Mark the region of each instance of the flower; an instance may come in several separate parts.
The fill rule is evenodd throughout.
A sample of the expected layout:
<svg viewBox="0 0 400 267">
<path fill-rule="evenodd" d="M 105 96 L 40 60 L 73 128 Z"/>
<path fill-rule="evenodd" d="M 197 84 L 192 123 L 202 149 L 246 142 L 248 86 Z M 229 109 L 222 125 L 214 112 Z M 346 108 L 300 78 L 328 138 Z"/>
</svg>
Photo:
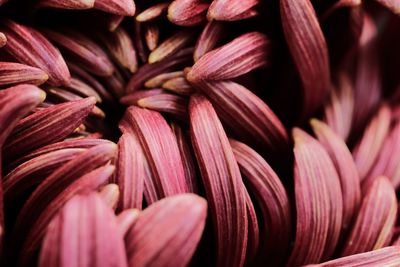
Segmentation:
<svg viewBox="0 0 400 267">
<path fill-rule="evenodd" d="M 397 191 L 400 183 L 400 57 L 399 48 L 400 6 L 397 0 L 268 1 L 252 0 L 180 0 L 155 2 L 138 0 L 30 0 L 23 6 L 15 0 L 0 1 L 0 117 L 0 257 L 4 266 L 119 266 L 230 266 L 400 266 L 400 239 Z"/>
</svg>

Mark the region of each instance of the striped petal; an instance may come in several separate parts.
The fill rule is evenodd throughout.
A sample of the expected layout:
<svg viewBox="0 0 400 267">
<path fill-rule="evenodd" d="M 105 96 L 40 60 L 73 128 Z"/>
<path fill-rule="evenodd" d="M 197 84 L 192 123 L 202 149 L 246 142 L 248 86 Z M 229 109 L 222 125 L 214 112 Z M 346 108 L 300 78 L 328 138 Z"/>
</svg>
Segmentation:
<svg viewBox="0 0 400 267">
<path fill-rule="evenodd" d="M 58 49 L 57 49 L 39 32 L 29 27 L 18 24 L 12 21 L 3 19 L 0 24 L 0 29 L 7 37 L 7 44 L 3 49 L 21 63 L 41 69 L 48 74 L 49 78 L 48 82 L 55 86 L 68 84 L 70 80 L 70 74 L 66 64 Z"/>
<path fill-rule="evenodd" d="M 25 239 L 26 234 L 32 230 L 24 226 L 26 222 L 33 223 L 37 221 L 42 221 L 42 219 L 38 220 L 41 215 L 47 215 L 43 211 L 48 208 L 50 203 L 58 203 L 56 202 L 51 202 L 58 197 L 60 197 L 60 193 L 64 191 L 69 186 L 80 177 L 94 170 L 95 169 L 105 165 L 114 158 L 117 148 L 115 144 L 107 144 L 94 147 L 82 153 L 55 171 L 40 184 L 30 196 L 19 214 L 17 221 L 14 228 L 14 236 L 13 240 L 16 246 L 21 246 L 20 241 Z M 30 244 L 33 246 L 38 244 L 31 244 L 31 242 L 26 242 L 25 247 L 24 258 L 20 261 L 28 260 L 31 255 L 29 252 L 34 252 L 29 248 Z"/>
<path fill-rule="evenodd" d="M 111 103 L 114 101 L 114 97 L 112 96 L 111 92 L 108 91 L 103 84 L 96 79 L 93 75 L 89 73 L 85 70 L 81 68 L 81 66 L 71 63 L 73 62 L 67 62 L 68 66 L 70 70 L 74 77 L 79 78 L 86 83 L 96 91 L 101 97 L 102 101 L 109 103 Z"/>
<path fill-rule="evenodd" d="M 50 152 L 33 158 L 23 163 L 7 174 L 3 179 L 4 197 L 6 206 L 11 207 L 14 200 L 27 190 L 39 184 L 49 175 L 55 170 L 85 151 L 85 149 L 79 148 L 66 148 Z"/>
<path fill-rule="evenodd" d="M 269 42 L 266 36 L 258 32 L 252 32 L 241 35 L 223 46 L 213 50 L 207 53 L 197 61 L 187 75 L 187 78 L 190 82 L 195 83 L 204 80 L 221 80 L 233 78 L 244 74 L 256 69 L 264 66 L 268 64 Z"/>
<path fill-rule="evenodd" d="M 155 95 L 146 97 L 138 100 L 137 105 L 140 107 L 160 112 L 182 121 L 187 121 L 187 110 L 188 102 L 187 98 L 177 95 L 166 93 L 162 93 Z"/>
<path fill-rule="evenodd" d="M 0 86 L 2 87 L 11 86 L 19 84 L 27 84 L 40 85 L 46 82 L 49 78 L 47 74 L 42 70 L 38 68 L 29 66 L 22 64 L 10 62 L 0 62 Z"/>
<path fill-rule="evenodd" d="M 370 122 L 364 132 L 362 137 L 353 151 L 353 155 L 359 174 L 361 181 L 365 179 L 368 173 L 371 169 L 377 158 L 385 140 L 388 136 L 391 119 L 391 114 L 390 110 L 388 106 L 384 105 Z"/>
<path fill-rule="evenodd" d="M 239 165 L 240 170 L 243 176 L 244 182 L 250 192 L 256 197 L 258 206 L 262 210 L 263 227 L 261 239 L 262 243 L 261 253 L 262 257 L 262 262 L 266 264 L 265 259 L 269 263 L 273 262 L 283 264 L 282 259 L 287 255 L 289 246 L 291 227 L 291 223 L 290 206 L 288 197 L 286 191 L 278 177 L 274 171 L 264 159 L 252 149 L 243 143 L 234 140 L 230 140 L 231 145 L 236 159 Z"/>
<path fill-rule="evenodd" d="M 209 5 L 210 4 L 203 0 L 175 0 L 168 6 L 168 20 L 177 25 L 184 26 L 195 26 L 200 24 L 206 20 L 206 15 Z"/>
<path fill-rule="evenodd" d="M 166 81 L 166 82 L 162 84 L 162 88 L 163 88 L 177 94 L 187 95 L 191 95 L 193 93 L 193 89 L 192 87 L 187 81 L 184 77 L 177 77 L 179 78 L 174 78 Z"/>
<path fill-rule="evenodd" d="M 196 62 L 203 56 L 207 53 L 216 48 L 220 41 L 223 36 L 223 32 L 224 28 L 222 23 L 220 22 L 215 21 L 211 21 L 207 23 L 207 24 L 204 28 L 196 44 L 195 50 L 193 54 L 194 60 Z"/>
<path fill-rule="evenodd" d="M 123 210 L 131 208 L 142 209 L 143 192 L 145 171 L 144 155 L 141 150 L 139 141 L 136 136 L 126 133 L 120 137 L 118 144 L 118 155 L 116 177 L 116 182 L 119 186 L 121 191 L 121 196 L 119 205 L 119 209 Z"/>
<path fill-rule="evenodd" d="M 365 252 L 381 248 L 388 244 L 390 242 L 392 231 L 397 215 L 397 202 L 394 189 L 389 180 L 386 177 L 382 176 L 374 181 L 364 198 L 359 212 L 350 234 L 345 244 L 341 255 L 344 256 Z"/>
<path fill-rule="evenodd" d="M 280 0 L 280 9 L 282 20 L 282 24 L 286 40 L 293 59 L 297 67 L 303 87 L 303 116 L 305 117 L 316 111 L 328 95 L 330 87 L 330 72 L 329 59 L 327 45 L 315 12 L 310 0 L 300 0 L 296 1 L 286 0 Z"/>
<path fill-rule="evenodd" d="M 43 31 L 47 38 L 48 38 L 58 46 L 72 55 L 73 62 L 80 65 L 80 66 L 94 74 L 101 76 L 109 76 L 114 72 L 114 67 L 111 61 L 105 51 L 97 44 L 86 36 L 81 33 L 67 29 L 56 30 L 58 31 L 50 30 L 43 30 Z"/>
<path fill-rule="evenodd" d="M 363 188 L 367 189 L 376 178 L 383 175 L 389 178 L 396 190 L 400 184 L 400 154 L 396 152 L 400 150 L 400 124 L 398 121 L 386 139 L 385 138 L 384 144 L 374 165 L 367 177 L 363 182 Z"/>
<path fill-rule="evenodd" d="M 171 123 L 171 127 L 176 139 L 181 156 L 185 174 L 186 180 L 189 187 L 189 192 L 197 193 L 198 191 L 197 169 L 195 167 L 193 150 L 191 146 L 190 141 L 188 137 L 185 133 L 183 129 L 176 123 Z"/>
<path fill-rule="evenodd" d="M 151 64 L 158 62 L 171 55 L 191 43 L 194 39 L 194 32 L 192 31 L 182 30 L 172 35 L 158 46 L 158 47 L 151 52 L 147 61 Z"/>
<path fill-rule="evenodd" d="M 162 18 L 162 16 L 166 15 L 168 9 L 169 3 L 160 3 L 153 5 L 140 13 L 136 16 L 136 20 L 140 22 L 147 22 L 152 21 L 156 19 Z"/>
<path fill-rule="evenodd" d="M 29 231 L 28 235 L 27 235 L 21 251 L 21 256 L 19 259 L 19 264 L 23 266 L 30 263 L 29 262 L 36 252 L 39 247 L 42 240 L 45 235 L 46 229 L 52 219 L 63 206 L 66 202 L 76 195 L 82 193 L 98 189 L 102 185 L 107 182 L 107 180 L 112 174 L 115 168 L 111 165 L 101 167 L 94 170 L 77 179 L 63 191 L 59 193 L 43 211 L 33 224 Z"/>
<path fill-rule="evenodd" d="M 104 267 L 108 266 L 123 267 L 128 266 L 124 248 L 123 237 L 119 231 L 115 216 L 110 208 L 106 206 L 100 196 L 94 192 L 86 195 L 79 195 L 70 200 L 53 219 L 48 227 L 39 259 L 39 267 L 52 266 L 58 266 L 62 267 L 73 266 L 95 266 Z"/>
<path fill-rule="evenodd" d="M 43 101 L 45 97 L 45 93 L 35 86 L 31 85 L 20 85 L 4 90 L 0 91 L 0 179 L 2 178 L 3 168 L 2 156 L 7 154 L 3 153 L 2 149 L 5 141 L 17 124 L 19 120 Z M 3 203 L 3 185 L 0 183 L 0 251 L 3 247 L 4 224 Z"/>
<path fill-rule="evenodd" d="M 126 239 L 126 249 L 130 266 L 160 266 L 175 266 L 179 267 L 187 266 L 200 240 L 205 224 L 207 213 L 207 202 L 202 198 L 192 194 L 183 194 L 163 199 L 151 205 L 140 214 L 127 234 Z"/>
<path fill-rule="evenodd" d="M 113 14 L 117 15 L 126 16 L 133 16 L 135 13 L 136 9 L 135 4 L 133 0 L 95 0 L 95 3 L 94 8 L 97 9 Z"/>
<path fill-rule="evenodd" d="M 191 58 L 193 50 L 194 49 L 188 48 L 184 49 L 170 57 L 166 58 L 159 62 L 151 64 L 147 64 L 140 67 L 137 72 L 133 75 L 128 84 L 126 88 L 127 93 L 131 93 L 143 87 L 144 83 L 148 81 L 148 80 L 157 76 L 164 73 L 167 73 L 181 69 L 185 66 L 189 65 L 191 62 Z"/>
<path fill-rule="evenodd" d="M 148 88 L 152 88 L 161 87 L 162 85 L 163 84 L 169 80 L 176 78 L 183 78 L 184 74 L 183 75 L 183 71 L 174 71 L 176 72 L 163 73 L 156 76 L 150 79 L 145 82 L 144 86 Z"/>
<path fill-rule="evenodd" d="M 103 33 L 99 35 L 102 42 L 107 48 L 109 52 L 112 56 L 118 63 L 121 66 L 128 69 L 132 73 L 136 72 L 138 67 L 138 62 L 135 48 L 134 47 L 133 42 L 127 32 L 123 28 L 119 27 L 114 31 L 107 33 Z"/>
<path fill-rule="evenodd" d="M 314 119 L 311 122 L 312 127 L 318 139 L 330 156 L 339 176 L 343 200 L 343 220 L 342 225 L 343 231 L 346 231 L 352 224 L 354 217 L 357 213 L 361 202 L 361 196 L 360 181 L 356 165 L 348 148 L 343 139 L 340 138 L 329 126 L 322 122 Z"/>
<path fill-rule="evenodd" d="M 198 89 L 209 98 L 214 107 L 225 126 L 240 138 L 259 150 L 280 153 L 285 151 L 288 145 L 288 137 L 285 128 L 278 118 L 273 112 L 259 97 L 243 86 L 237 83 L 229 81 L 208 83 L 204 82 L 196 84 L 196 88 Z"/>
<path fill-rule="evenodd" d="M 228 2 L 223 0 L 213 0 L 209 8 L 208 12 L 207 17 L 209 21 L 215 20 L 228 21 L 232 21 L 244 19 L 252 17 L 258 13 L 253 12 L 253 8 L 261 2 L 260 0 L 232 0 Z"/>
<path fill-rule="evenodd" d="M 319 264 L 313 265 L 309 265 L 309 267 L 341 267 L 354 266 L 373 267 L 380 266 L 391 267 L 395 267 L 400 265 L 400 247 L 396 246 L 388 247 L 372 251 L 353 255 L 336 259 L 326 262 Z"/>
<path fill-rule="evenodd" d="M 175 194 L 189 192 L 189 187 L 186 182 L 181 156 L 174 136 L 171 129 L 163 117 L 157 112 L 132 106 L 127 109 L 124 118 L 125 122 L 137 136 L 149 165 L 152 175 L 151 181 L 145 181 L 145 188 L 149 186 L 156 188 L 157 200 Z M 153 199 L 147 200 L 150 205 L 155 200 Z"/>
<path fill-rule="evenodd" d="M 5 90 L 0 90 L 0 147 L 2 147 L 6 139 L 11 133 L 18 124 L 20 120 L 38 105 L 45 100 L 46 94 L 41 90 L 35 86 L 31 85 L 20 85 L 12 87 Z"/>
<path fill-rule="evenodd" d="M 352 126 L 352 122 L 354 106 L 354 97 L 353 88 L 351 82 L 349 78 L 343 74 L 340 76 L 339 81 L 338 90 L 332 90 L 327 106 L 325 106 L 325 121 L 334 132 L 338 135 L 344 140 L 347 140 Z"/>
<path fill-rule="evenodd" d="M 217 266 L 243 266 L 246 253 L 248 226 L 246 210 L 246 201 L 239 169 L 235 159 L 227 137 L 219 120 L 210 102 L 203 97 L 198 95 L 191 96 L 189 107 L 191 134 L 192 142 L 201 173 L 202 178 L 205 188 L 211 212 L 216 240 L 217 256 Z"/>
<path fill-rule="evenodd" d="M 341 228 L 343 204 L 339 178 L 334 166 L 328 154 L 322 146 L 316 140 L 306 133 L 295 127 L 293 131 L 295 160 L 294 179 L 297 221 L 296 230 L 296 237 L 293 250 L 287 265 L 289 266 L 316 263 L 331 257 L 337 244 Z"/>
<path fill-rule="evenodd" d="M 6 153 L 10 159 L 45 145 L 62 140 L 74 131 L 78 127 L 93 108 L 95 103 L 95 98 L 91 97 L 84 99 L 65 103 L 52 106 L 36 112 L 20 121 L 13 131 L 12 135 L 8 140 L 4 148 L 4 153 Z"/>
<path fill-rule="evenodd" d="M 82 80 L 78 78 L 73 77 L 69 85 L 65 87 L 67 91 L 74 93 L 82 97 L 91 97 L 91 96 L 95 97 L 97 102 L 101 104 L 102 100 L 100 96 L 95 89 Z"/>
<path fill-rule="evenodd" d="M 68 139 L 63 141 L 50 144 L 46 146 L 42 147 L 27 154 L 20 158 L 16 161 L 12 162 L 9 166 L 16 167 L 24 162 L 41 156 L 45 154 L 57 151 L 61 149 L 84 149 L 93 147 L 98 145 L 111 144 L 112 142 L 108 140 L 103 139 L 99 139 L 87 137 L 87 138 L 72 139 Z"/>
<path fill-rule="evenodd" d="M 49 7 L 63 9 L 70 9 L 74 10 L 89 9 L 94 7 L 95 0 L 39 0 L 36 4 L 40 7 Z"/>
</svg>

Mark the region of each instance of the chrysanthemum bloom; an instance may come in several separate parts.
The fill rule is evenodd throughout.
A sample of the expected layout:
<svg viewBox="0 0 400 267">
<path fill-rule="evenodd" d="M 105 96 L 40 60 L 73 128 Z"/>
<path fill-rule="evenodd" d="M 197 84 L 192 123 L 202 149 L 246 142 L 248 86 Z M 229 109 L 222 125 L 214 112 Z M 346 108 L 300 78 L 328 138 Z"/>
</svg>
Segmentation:
<svg viewBox="0 0 400 267">
<path fill-rule="evenodd" d="M 336 0 L 322 1 L 300 0 L 177 0 L 173 1 L 93 0 L 0 0 L 0 240 L 1 266 L 109 267 L 144 266 L 156 267 L 199 266 L 235 267 L 252 266 L 400 266 L 400 239 L 397 191 L 400 185 L 400 0 Z"/>
</svg>

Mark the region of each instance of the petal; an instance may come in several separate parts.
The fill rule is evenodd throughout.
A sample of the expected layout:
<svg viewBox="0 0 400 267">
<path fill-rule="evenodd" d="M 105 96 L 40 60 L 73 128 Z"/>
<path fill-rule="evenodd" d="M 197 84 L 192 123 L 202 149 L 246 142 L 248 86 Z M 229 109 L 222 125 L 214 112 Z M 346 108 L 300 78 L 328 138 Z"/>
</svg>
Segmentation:
<svg viewBox="0 0 400 267">
<path fill-rule="evenodd" d="M 138 100 L 137 105 L 140 107 L 170 115 L 171 117 L 176 118 L 181 121 L 187 121 L 187 113 L 188 99 L 184 97 L 178 95 L 166 93 L 162 93 L 155 95 L 146 97 Z"/>
<path fill-rule="evenodd" d="M 189 107 L 191 134 L 192 142 L 200 170 L 211 212 L 216 240 L 217 256 L 217 266 L 242 266 L 244 262 L 246 253 L 248 228 L 246 209 L 246 201 L 239 169 L 235 159 L 227 137 L 219 120 L 210 102 L 203 97 L 198 95 L 191 96 Z"/>
<path fill-rule="evenodd" d="M 2 171 L 3 164 L 2 159 L 2 155 L 8 155 L 2 152 L 3 145 L 6 139 L 10 134 L 20 119 L 42 102 L 46 96 L 45 93 L 35 86 L 31 85 L 21 85 L 0 91 L 0 180 L 2 177 L 3 169 Z M 3 187 L 0 183 L 0 251 L 3 248 L 2 243 L 3 243 L 4 227 L 3 200 Z"/>
<path fill-rule="evenodd" d="M 161 61 L 156 63 L 143 65 L 138 70 L 132 77 L 128 84 L 126 89 L 127 93 L 131 93 L 143 87 L 144 83 L 160 74 L 167 73 L 181 69 L 182 66 L 186 66 L 190 64 L 193 50 L 192 48 L 188 48 L 182 50 L 167 58 Z"/>
<path fill-rule="evenodd" d="M 377 178 L 382 175 L 388 177 L 391 181 L 395 189 L 399 186 L 400 180 L 400 160 L 399 156 L 400 156 L 397 152 L 400 148 L 400 123 L 397 123 L 390 132 L 385 139 L 378 156 L 366 178 L 364 180 L 362 186 L 364 191 L 368 190 L 368 189 L 374 181 Z"/>
<path fill-rule="evenodd" d="M 194 61 L 196 62 L 203 56 L 207 53 L 216 48 L 218 44 L 221 40 L 224 35 L 224 28 L 222 23 L 213 20 L 213 21 L 208 22 L 206 26 L 204 28 L 198 40 L 197 41 L 195 49 L 193 56 L 194 56 Z"/>
<path fill-rule="evenodd" d="M 359 43 L 356 66 L 354 93 L 354 104 L 353 131 L 358 131 L 363 128 L 370 118 L 378 108 L 379 102 L 381 99 L 382 84 L 381 69 L 380 71 L 378 52 L 380 49 L 379 44 L 377 41 L 378 30 L 373 19 L 369 15 L 364 15 L 363 26 L 361 36 L 359 39 Z"/>
<path fill-rule="evenodd" d="M 118 207 L 117 206 L 120 196 L 120 191 L 118 185 L 114 184 L 108 184 L 106 185 L 100 189 L 99 193 L 104 202 L 111 208 L 114 210 Z"/>
<path fill-rule="evenodd" d="M 362 137 L 356 146 L 353 150 L 353 155 L 359 174 L 362 183 L 373 166 L 377 158 L 385 140 L 388 136 L 391 119 L 391 113 L 389 107 L 384 104 L 376 115 L 370 122 L 364 132 Z"/>
<path fill-rule="evenodd" d="M 280 154 L 286 150 L 288 146 L 288 138 L 286 130 L 280 120 L 266 104 L 257 96 L 249 90 L 240 84 L 228 81 L 220 82 L 204 82 L 196 84 L 196 88 L 198 89 L 209 98 L 220 118 L 226 127 L 237 135 L 240 139 L 245 141 L 250 144 L 258 150 L 272 152 Z"/>
<path fill-rule="evenodd" d="M 26 264 L 34 254 L 39 247 L 46 231 L 46 227 L 50 224 L 51 220 L 63 206 L 66 202 L 77 194 L 90 191 L 95 190 L 105 183 L 107 179 L 111 176 L 115 168 L 111 165 L 102 167 L 98 168 L 86 174 L 78 179 L 70 185 L 55 198 L 46 208 L 34 222 L 27 235 L 21 251 L 21 257 L 19 260 L 20 265 Z"/>
<path fill-rule="evenodd" d="M 49 30 L 47 29 L 42 31 L 46 36 L 48 38 L 58 46 L 73 56 L 73 61 L 88 71 L 96 75 L 103 76 L 109 76 L 113 73 L 114 67 L 111 61 L 106 53 L 100 46 L 90 39 L 81 33 L 68 29 Z"/>
<path fill-rule="evenodd" d="M 358 212 L 361 201 L 361 195 L 360 180 L 356 165 L 348 148 L 343 139 L 342 139 L 336 134 L 333 131 L 329 126 L 322 122 L 314 119 L 311 122 L 312 127 L 318 139 L 328 153 L 334 165 L 339 176 L 343 200 L 343 218 L 342 227 L 345 232 L 352 224 L 354 217 Z"/>
<path fill-rule="evenodd" d="M 208 52 L 197 61 L 187 75 L 187 78 L 190 82 L 195 83 L 204 80 L 220 80 L 233 78 L 244 74 L 256 69 L 264 66 L 268 64 L 269 42 L 266 36 L 258 32 L 252 32 L 241 35 L 223 46 Z"/>
<path fill-rule="evenodd" d="M 45 145 L 62 140 L 74 131 L 78 127 L 93 108 L 95 103 L 95 99 L 92 97 L 84 99 L 52 106 L 36 112 L 20 121 L 13 131 L 12 135 L 8 140 L 4 148 L 4 153 L 6 153 L 10 159 Z"/>
<path fill-rule="evenodd" d="M 260 243 L 260 230 L 257 216 L 254 204 L 253 203 L 247 190 L 243 183 L 243 192 L 245 196 L 246 202 L 246 208 L 248 224 L 248 240 L 247 244 L 245 264 L 250 266 L 254 262 L 257 255 L 258 255 Z"/>
<path fill-rule="evenodd" d="M 130 266 L 178 266 L 187 266 L 200 240 L 205 224 L 207 213 L 207 202 L 202 198 L 193 194 L 183 194 L 163 199 L 151 205 L 140 214 L 127 234 L 126 239 L 126 249 Z"/>
<path fill-rule="evenodd" d="M 10 86 L 20 84 L 27 84 L 40 85 L 46 82 L 49 78 L 47 74 L 42 70 L 38 68 L 29 66 L 22 64 L 10 62 L 0 62 L 0 86 Z"/>
<path fill-rule="evenodd" d="M 136 51 L 134 47 L 133 42 L 127 32 L 123 28 L 119 27 L 115 31 L 106 33 L 99 34 L 99 37 L 108 50 L 108 51 L 120 66 L 126 68 L 132 73 L 136 72 L 138 67 L 138 62 L 136 54 Z"/>
<path fill-rule="evenodd" d="M 159 4 L 155 4 L 146 9 L 136 16 L 136 20 L 140 22 L 147 22 L 152 21 L 156 19 L 158 19 L 166 15 L 168 9 L 169 3 L 157 3 Z"/>
<path fill-rule="evenodd" d="M 166 82 L 171 79 L 178 78 L 182 78 L 183 76 L 183 71 L 174 71 L 176 72 L 164 73 L 163 73 L 152 78 L 145 82 L 144 86 L 148 88 L 153 88 L 160 87 Z"/>
<path fill-rule="evenodd" d="M 352 122 L 354 107 L 354 97 L 353 88 L 350 80 L 348 76 L 343 74 L 339 76 L 338 86 L 338 90 L 332 90 L 328 104 L 325 107 L 325 121 L 334 132 L 338 135 L 344 140 L 347 140 L 351 130 L 352 126 Z"/>
<path fill-rule="evenodd" d="M 145 189 L 150 184 L 156 188 L 157 199 L 176 194 L 189 192 L 189 188 L 186 182 L 182 161 L 176 141 L 171 129 L 163 117 L 157 112 L 131 106 L 127 110 L 123 119 L 137 136 L 139 140 L 150 168 L 152 174 L 151 181 L 145 181 Z M 150 204 L 153 202 L 147 202 Z"/>
<path fill-rule="evenodd" d="M 369 181 L 373 181 L 377 177 L 381 175 L 387 176 L 391 181 L 396 190 L 400 184 L 400 154 L 396 152 L 400 150 L 400 124 L 398 121 L 397 123 L 390 132 L 390 133 L 385 140 L 379 155 L 371 171 L 368 175 L 363 184 L 367 189 L 369 186 Z"/>
<path fill-rule="evenodd" d="M 135 223 L 141 212 L 140 210 L 136 209 L 127 209 L 118 214 L 117 219 L 117 221 L 118 227 L 123 236 L 127 236 L 126 235 L 131 227 L 132 227 L 133 223 Z"/>
<path fill-rule="evenodd" d="M 162 88 L 170 91 L 177 94 L 187 95 L 191 95 L 194 91 L 192 87 L 187 81 L 184 77 L 176 77 L 178 78 L 173 78 L 168 80 L 162 84 Z"/>
<path fill-rule="evenodd" d="M 94 4 L 95 9 L 98 9 L 104 11 L 108 13 L 125 16 L 133 16 L 135 13 L 136 9 L 134 1 L 130 0 L 95 0 L 95 6 Z"/>
<path fill-rule="evenodd" d="M 72 139 L 68 139 L 63 141 L 50 144 L 33 151 L 20 158 L 16 161 L 11 163 L 10 166 L 16 167 L 22 163 L 48 153 L 57 151 L 61 149 L 81 149 L 90 148 L 99 145 L 107 144 L 111 144 L 112 142 L 108 140 L 103 139 L 99 139 L 87 137 L 87 138 Z"/>
<path fill-rule="evenodd" d="M 343 204 L 339 178 L 334 166 L 328 154 L 322 146 L 316 140 L 306 133 L 298 128 L 293 129 L 295 163 L 294 176 L 296 207 L 297 219 L 295 244 L 287 266 L 315 263 L 331 257 L 337 244 L 341 228 Z"/>
<path fill-rule="evenodd" d="M 282 24 L 286 40 L 293 59 L 297 67 L 303 87 L 303 115 L 304 117 L 316 111 L 328 95 L 330 86 L 330 73 L 329 58 L 327 46 L 325 39 L 319 24 L 317 16 L 310 0 L 300 0 L 296 1 L 286 0 L 280 1 L 280 9 L 282 20 Z"/>
<path fill-rule="evenodd" d="M 92 96 L 95 97 L 97 102 L 101 104 L 102 100 L 100 96 L 95 89 L 82 80 L 78 78 L 74 77 L 73 76 L 69 85 L 65 87 L 67 91 L 74 93 L 82 97 L 88 97 Z"/>
<path fill-rule="evenodd" d="M 210 4 L 202 0 L 175 0 L 168 6 L 168 20 L 177 25 L 184 26 L 195 26 L 200 24 L 206 20 L 206 15 L 209 5 Z"/>
<path fill-rule="evenodd" d="M 236 159 L 238 163 L 244 182 L 250 193 L 256 197 L 256 205 L 261 208 L 263 227 L 261 233 L 262 246 L 260 250 L 261 259 L 262 263 L 266 264 L 265 259 L 269 263 L 273 262 L 277 263 L 287 256 L 289 246 L 291 229 L 291 223 L 290 206 L 288 197 L 286 191 L 277 175 L 264 159 L 252 149 L 243 143 L 234 140 L 230 140 L 231 145 Z"/>
<path fill-rule="evenodd" d="M 79 78 L 86 83 L 96 91 L 101 97 L 102 101 L 109 103 L 110 103 L 114 102 L 114 98 L 111 93 L 106 89 L 104 85 L 100 82 L 92 75 L 78 65 L 75 64 L 71 62 L 67 62 L 69 68 L 74 77 L 78 77 Z"/>
<path fill-rule="evenodd" d="M 17 198 L 23 193 L 39 184 L 56 169 L 67 163 L 86 150 L 81 148 L 65 148 L 46 153 L 33 158 L 21 164 L 5 176 L 3 179 L 4 197 L 6 206 L 11 208 Z"/>
<path fill-rule="evenodd" d="M 95 169 L 105 165 L 112 159 L 114 158 L 117 147 L 115 144 L 107 144 L 94 147 L 82 153 L 66 164 L 56 170 L 41 183 L 30 196 L 19 214 L 17 221 L 14 228 L 14 236 L 13 240 L 15 245 L 20 246 L 20 243 L 31 229 L 27 228 L 23 225 L 27 222 L 33 223 L 37 221 L 43 221 L 43 219 L 38 219 L 40 215 L 45 216 L 49 213 L 44 212 L 44 210 L 49 208 L 52 202 L 56 206 L 58 202 L 53 200 L 62 196 L 60 193 L 64 191 L 68 193 L 66 189 L 80 177 L 91 172 Z M 29 258 L 30 254 L 26 252 L 23 260 L 27 260 Z M 27 242 L 24 246 L 37 245 L 36 243 Z M 28 251 L 32 251 L 28 247 Z"/>
<path fill-rule="evenodd" d="M 159 45 L 156 49 L 151 52 L 147 61 L 151 64 L 158 62 L 175 53 L 192 42 L 194 39 L 194 31 L 182 30 L 172 35 Z"/>
<path fill-rule="evenodd" d="M 6 139 L 10 134 L 19 121 L 39 104 L 45 100 L 46 94 L 41 90 L 35 86 L 31 85 L 19 85 L 17 86 L 8 88 L 8 89 L 0 91 L 0 147 L 2 147 Z"/>
<path fill-rule="evenodd" d="M 194 161 L 194 153 L 189 140 L 189 137 L 180 126 L 176 123 L 171 123 L 171 127 L 176 139 L 177 143 L 182 159 L 186 180 L 189 187 L 189 192 L 197 193 L 198 191 L 197 170 Z"/>
<path fill-rule="evenodd" d="M 64 9 L 80 10 L 81 9 L 89 9 L 94 7 L 95 0 L 39 0 L 37 4 L 40 7 L 48 7 Z"/>
<path fill-rule="evenodd" d="M 145 25 L 145 38 L 146 44 L 150 51 L 154 51 L 157 47 L 159 43 L 160 35 L 160 28 L 157 24 L 153 23 L 150 23 Z"/>
<path fill-rule="evenodd" d="M 381 266 L 392 267 L 399 266 L 400 262 L 400 247 L 396 246 L 388 247 L 372 251 L 353 255 L 341 258 L 336 259 L 316 265 L 311 266 L 318 267 L 335 267 L 358 266 L 370 267 Z"/>
<path fill-rule="evenodd" d="M 341 255 L 346 256 L 358 253 L 366 252 L 384 247 L 391 238 L 392 230 L 397 217 L 397 202 L 394 189 L 389 180 L 386 177 L 382 176 L 374 181 L 364 198 L 359 212 L 350 234 L 346 242 Z"/>
<path fill-rule="evenodd" d="M 70 79 L 70 74 L 66 64 L 59 51 L 39 32 L 33 29 L 16 23 L 12 21 L 3 19 L 0 24 L 0 29 L 7 37 L 7 45 L 3 49 L 18 61 L 24 64 L 39 68 L 48 74 L 49 78 L 48 82 L 55 86 L 68 84 Z"/>
<path fill-rule="evenodd" d="M 144 98 L 155 96 L 165 93 L 166 92 L 162 89 L 156 88 L 157 89 L 143 90 L 136 91 L 130 94 L 128 94 L 122 97 L 120 100 L 121 103 L 128 106 L 133 105 L 138 105 L 138 101 Z"/>
<path fill-rule="evenodd" d="M 0 47 L 2 47 L 6 45 L 7 43 L 7 38 L 5 34 L 1 32 L 0 33 Z M 1 2 L 0 0 L 0 4 L 1 6 Z"/>
<path fill-rule="evenodd" d="M 106 206 L 98 194 L 94 193 L 86 195 L 79 195 L 70 200 L 54 218 L 48 228 L 44 239 L 39 261 L 39 266 L 58 266 L 62 267 L 73 266 L 91 266 L 95 265 L 101 267 L 111 266 L 122 267 L 127 266 L 127 262 L 122 235 L 119 231 L 115 216 L 110 208 Z"/>
<path fill-rule="evenodd" d="M 228 2 L 223 0 L 213 0 L 208 11 L 207 17 L 209 21 L 214 20 L 231 21 L 243 19 L 251 17 L 257 13 L 248 12 L 262 1 L 258 0 L 232 0 Z"/>
<path fill-rule="evenodd" d="M 142 209 L 143 192 L 145 171 L 144 155 L 141 150 L 139 141 L 133 134 L 125 133 L 120 138 L 118 144 L 118 155 L 116 177 L 116 182 L 120 188 L 121 194 L 119 209 L 123 210 L 131 208 Z"/>
</svg>

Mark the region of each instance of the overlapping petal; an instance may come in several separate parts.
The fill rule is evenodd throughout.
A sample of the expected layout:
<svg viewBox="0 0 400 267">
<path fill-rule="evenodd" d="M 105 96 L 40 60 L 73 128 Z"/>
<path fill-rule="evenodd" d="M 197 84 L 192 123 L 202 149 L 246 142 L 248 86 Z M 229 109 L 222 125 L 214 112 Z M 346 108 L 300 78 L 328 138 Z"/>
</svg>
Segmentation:
<svg viewBox="0 0 400 267">
<path fill-rule="evenodd" d="M 225 133 L 216 113 L 211 104 L 207 99 L 199 95 L 195 95 L 191 97 L 189 108 L 192 142 L 201 173 L 203 182 L 205 187 L 212 217 L 216 239 L 217 253 L 217 266 L 243 266 L 246 253 L 248 229 L 245 195 L 243 191 L 243 185 L 239 169 Z"/>
</svg>

